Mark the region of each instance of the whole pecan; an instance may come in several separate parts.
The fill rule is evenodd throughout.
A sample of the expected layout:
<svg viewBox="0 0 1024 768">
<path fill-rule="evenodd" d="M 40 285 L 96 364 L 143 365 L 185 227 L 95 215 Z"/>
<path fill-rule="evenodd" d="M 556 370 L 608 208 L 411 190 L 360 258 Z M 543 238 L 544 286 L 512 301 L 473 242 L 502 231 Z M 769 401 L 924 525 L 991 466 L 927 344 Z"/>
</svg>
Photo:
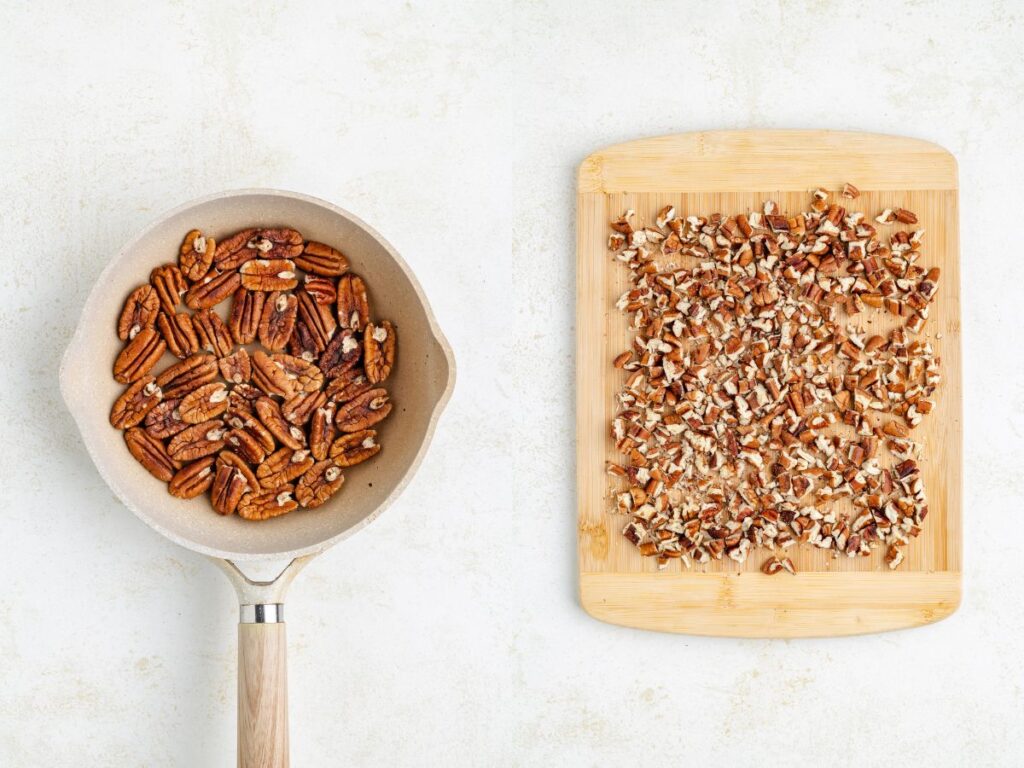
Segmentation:
<svg viewBox="0 0 1024 768">
<path fill-rule="evenodd" d="M 182 273 L 192 282 L 196 282 L 202 279 L 208 272 L 212 264 L 216 248 L 215 239 L 204 237 L 199 230 L 191 230 L 185 237 L 179 251 L 179 266 Z"/>
<path fill-rule="evenodd" d="M 367 325 L 364 340 L 364 366 L 368 380 L 375 384 L 382 382 L 389 376 L 395 360 L 396 338 L 394 329 L 390 322 L 385 320 L 378 325 L 371 323 Z"/>
<path fill-rule="evenodd" d="M 295 497 L 302 506 L 309 509 L 319 507 L 341 488 L 345 479 L 341 469 L 331 461 L 320 461 L 312 466 L 300 479 L 295 488 Z"/>
<path fill-rule="evenodd" d="M 201 386 L 183 398 L 179 407 L 179 413 L 182 420 L 186 423 L 191 425 L 208 421 L 218 416 L 226 411 L 228 404 L 228 389 L 222 382 L 213 382 L 208 384 Z"/>
<path fill-rule="evenodd" d="M 258 493 L 249 493 L 242 497 L 237 510 L 240 517 L 249 520 L 264 520 L 286 514 L 298 508 L 297 502 L 293 499 L 294 487 L 290 485 L 286 485 L 274 490 Z"/>
<path fill-rule="evenodd" d="M 212 486 L 214 479 L 214 457 L 208 456 L 193 462 L 183 467 L 169 480 L 168 490 L 171 495 L 179 498 L 190 499 L 205 493 Z"/>
<path fill-rule="evenodd" d="M 252 363 L 253 383 L 267 394 L 289 398 L 299 390 L 295 377 L 289 373 L 273 359 L 261 350 L 255 350 L 252 356 Z"/>
<path fill-rule="evenodd" d="M 171 398 L 183 396 L 204 384 L 214 381 L 217 377 L 218 372 L 216 360 L 209 354 L 195 354 L 169 367 L 157 377 L 156 383 L 163 391 L 164 397 Z"/>
<path fill-rule="evenodd" d="M 214 255 L 214 263 L 217 269 L 223 271 L 236 269 L 243 263 L 256 256 L 259 252 L 255 250 L 255 245 L 249 248 L 248 244 L 255 234 L 257 229 L 252 228 L 241 231 L 219 242 Z"/>
<path fill-rule="evenodd" d="M 309 443 L 311 452 L 316 459 L 321 461 L 327 458 L 330 446 L 337 436 L 337 431 L 333 423 L 336 407 L 335 403 L 331 402 L 315 410 L 310 426 Z"/>
<path fill-rule="evenodd" d="M 264 490 L 272 490 L 282 486 L 303 475 L 315 463 L 308 450 L 295 450 L 291 448 L 285 447 L 268 456 L 257 468 L 256 474 L 261 486 Z"/>
<path fill-rule="evenodd" d="M 124 435 L 124 439 L 131 454 L 152 475 L 165 482 L 169 481 L 180 467 L 180 463 L 169 455 L 162 441 L 149 435 L 144 429 L 134 427 L 127 430 Z"/>
<path fill-rule="evenodd" d="M 320 357 L 319 364 L 325 376 L 335 379 L 358 365 L 363 355 L 363 346 L 359 341 L 354 331 L 350 329 L 343 329 L 334 336 Z"/>
<path fill-rule="evenodd" d="M 248 353 L 245 348 L 238 348 L 235 352 L 218 360 L 218 366 L 222 377 L 227 381 L 234 384 L 239 384 L 248 382 L 251 377 L 251 362 Z"/>
<path fill-rule="evenodd" d="M 188 288 L 188 284 L 178 267 L 174 265 L 163 265 L 152 270 L 150 277 L 150 282 L 158 297 L 162 309 L 169 314 L 173 314 L 180 303 L 183 296 Z"/>
<path fill-rule="evenodd" d="M 147 283 L 134 289 L 126 300 L 118 320 L 117 328 L 119 340 L 126 341 L 132 339 L 144 328 L 153 326 L 156 320 L 160 305 L 159 297 L 152 285 Z"/>
<path fill-rule="evenodd" d="M 260 292 L 252 292 L 240 287 L 234 294 L 228 322 L 232 335 L 238 344 L 248 344 L 254 342 L 260 327 L 260 323 L 267 294 Z"/>
<path fill-rule="evenodd" d="M 268 397 L 261 397 L 255 404 L 255 408 L 260 421 L 272 435 L 284 445 L 296 450 L 304 448 L 306 443 L 305 433 L 299 428 L 289 424 L 284 418 L 277 402 Z"/>
<path fill-rule="evenodd" d="M 381 449 L 380 444 L 376 442 L 376 431 L 372 429 L 367 429 L 343 435 L 333 442 L 329 450 L 329 458 L 340 467 L 351 467 L 363 462 L 377 454 Z"/>
<path fill-rule="evenodd" d="M 230 332 L 222 319 L 210 309 L 205 309 L 195 313 L 193 320 L 194 327 L 203 349 L 212 352 L 219 358 L 231 354 L 234 346 Z"/>
<path fill-rule="evenodd" d="M 241 283 L 241 277 L 237 271 L 219 272 L 211 271 L 203 280 L 195 284 L 185 295 L 185 302 L 188 307 L 194 310 L 211 308 L 231 296 Z"/>
<path fill-rule="evenodd" d="M 294 383 L 293 393 L 299 391 L 312 392 L 322 389 L 324 376 L 319 367 L 301 358 L 283 353 L 276 353 L 269 357 Z"/>
<path fill-rule="evenodd" d="M 173 437 L 168 445 L 168 451 L 173 459 L 180 461 L 190 461 L 198 458 L 216 453 L 224 446 L 224 437 L 226 432 L 224 422 L 218 419 L 214 419 L 190 426 Z"/>
<path fill-rule="evenodd" d="M 320 277 L 316 277 L 306 274 L 304 281 L 304 288 L 306 292 L 310 294 L 317 303 L 325 306 L 329 306 L 335 302 L 337 297 L 337 291 L 334 281 L 328 278 Z"/>
<path fill-rule="evenodd" d="M 345 371 L 331 380 L 325 390 L 327 397 L 340 405 L 374 388 L 368 380 L 362 367 L 355 367 Z"/>
<path fill-rule="evenodd" d="M 162 390 L 155 379 L 151 376 L 147 376 L 131 384 L 117 399 L 112 407 L 110 415 L 110 424 L 117 429 L 125 429 L 135 426 L 140 423 L 153 408 L 159 403 L 163 396 Z"/>
<path fill-rule="evenodd" d="M 339 325 L 343 328 L 354 330 L 362 330 L 369 321 L 370 315 L 368 299 L 365 283 L 359 276 L 352 274 L 345 274 L 340 277 L 337 286 L 337 312 Z"/>
<path fill-rule="evenodd" d="M 182 401 L 178 398 L 164 400 L 153 407 L 146 416 L 144 423 L 146 432 L 158 439 L 165 439 L 173 436 L 187 428 L 188 424 L 182 420 L 178 407 Z"/>
<path fill-rule="evenodd" d="M 166 345 L 159 333 L 153 327 L 147 327 L 139 331 L 116 358 L 113 369 L 114 380 L 126 384 L 135 381 L 144 376 L 156 365 L 166 349 Z"/>
<path fill-rule="evenodd" d="M 316 409 L 321 407 L 328 401 L 325 393 L 321 391 L 313 392 L 301 392 L 290 398 L 282 404 L 282 413 L 286 420 L 294 425 L 301 426 L 307 423 Z"/>
<path fill-rule="evenodd" d="M 254 291 L 272 292 L 276 291 L 289 290 L 297 286 L 298 282 L 294 262 L 287 259 L 252 259 L 242 265 L 239 269 L 242 286 L 249 290 Z"/>
<path fill-rule="evenodd" d="M 294 256 L 295 263 L 300 268 L 308 272 L 325 276 L 338 276 L 347 271 L 349 266 L 347 258 L 339 251 L 322 243 L 311 241 L 306 243 L 304 251 L 300 255 Z"/>
<path fill-rule="evenodd" d="M 381 388 L 370 390 L 339 407 L 335 417 L 335 425 L 340 431 L 349 433 L 363 430 L 383 420 L 391 411 L 393 406 L 388 397 L 387 391 Z"/>
<path fill-rule="evenodd" d="M 192 316 L 186 312 L 176 314 L 161 312 L 157 319 L 157 324 L 171 353 L 178 357 L 183 359 L 199 351 L 200 347 L 200 342 L 193 325 Z"/>
<path fill-rule="evenodd" d="M 261 344 L 269 350 L 274 352 L 281 351 L 285 348 L 292 334 L 295 325 L 297 312 L 297 301 L 296 296 L 279 292 L 273 292 L 268 295 L 261 317 L 259 328 L 259 339 Z"/>
</svg>

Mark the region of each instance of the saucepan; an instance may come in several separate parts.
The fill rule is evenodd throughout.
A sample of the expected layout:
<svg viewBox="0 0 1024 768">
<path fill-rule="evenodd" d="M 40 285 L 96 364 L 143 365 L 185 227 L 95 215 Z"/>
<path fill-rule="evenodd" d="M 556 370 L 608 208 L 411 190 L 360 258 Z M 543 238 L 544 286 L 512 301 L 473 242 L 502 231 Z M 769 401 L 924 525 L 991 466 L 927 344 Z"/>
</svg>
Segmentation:
<svg viewBox="0 0 1024 768">
<path fill-rule="evenodd" d="M 116 255 L 101 274 L 87 300 L 73 338 L 62 360 L 61 390 L 96 468 L 121 501 L 148 525 L 177 544 L 214 559 L 235 586 L 240 603 L 238 685 L 238 765 L 243 766 L 287 766 L 289 757 L 286 679 L 286 645 L 283 604 L 288 584 L 312 557 L 364 527 L 397 498 L 417 470 L 454 385 L 454 357 L 411 270 L 386 240 L 355 216 L 327 202 L 292 192 L 259 189 L 225 192 L 195 200 L 166 213 Z M 219 239 L 249 227 L 291 226 L 308 238 L 335 246 L 347 255 L 352 271 L 365 278 L 375 315 L 392 320 L 399 340 L 397 361 L 387 384 L 394 407 L 390 417 L 377 427 L 382 451 L 375 459 L 352 469 L 341 491 L 319 509 L 301 510 L 259 523 L 216 514 L 201 499 L 175 499 L 128 452 L 121 434 L 108 423 L 109 408 L 123 389 L 111 376 L 111 366 L 121 347 L 114 325 L 126 296 L 157 266 L 174 261 L 183 235 L 193 228 Z M 252 570 L 268 564 L 277 561 L 283 566 L 274 579 L 257 578 Z"/>
</svg>

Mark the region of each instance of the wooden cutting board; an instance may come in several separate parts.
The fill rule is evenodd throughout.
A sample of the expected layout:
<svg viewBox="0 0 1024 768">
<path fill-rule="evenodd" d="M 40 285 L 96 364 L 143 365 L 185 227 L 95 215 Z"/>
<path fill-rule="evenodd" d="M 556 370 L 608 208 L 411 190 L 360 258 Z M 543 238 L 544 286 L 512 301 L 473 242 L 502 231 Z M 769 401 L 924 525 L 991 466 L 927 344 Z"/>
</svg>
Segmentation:
<svg viewBox="0 0 1024 768">
<path fill-rule="evenodd" d="M 634 141 L 606 148 L 585 159 L 578 171 L 577 336 L 577 431 L 578 543 L 581 604 L 588 613 L 603 621 L 641 628 L 697 634 L 766 637 L 845 635 L 917 626 L 940 620 L 956 610 L 961 596 L 961 383 L 957 165 L 952 155 L 934 144 L 904 137 L 828 131 L 725 131 L 683 134 Z M 629 345 L 627 320 L 613 305 L 629 284 L 629 270 L 606 250 L 610 221 L 632 207 L 640 225 L 651 222 L 662 205 L 675 204 L 679 215 L 735 214 L 759 209 L 770 198 L 790 213 L 809 210 L 810 190 L 820 186 L 837 194 L 845 181 L 855 184 L 863 193 L 856 201 L 841 200 L 849 210 L 863 210 L 872 220 L 884 207 L 914 210 L 926 232 L 920 265 L 941 267 L 939 290 L 923 333 L 942 358 L 942 381 L 935 408 L 912 435 L 926 445 L 921 464 L 930 508 L 922 534 L 911 542 L 900 570 L 889 571 L 879 550 L 869 558 L 834 557 L 818 548 L 796 547 L 787 550 L 799 572 L 766 576 L 758 570 L 767 553 L 755 551 L 742 566 L 727 558 L 688 570 L 676 560 L 663 572 L 620 534 L 626 519 L 612 512 L 611 492 L 619 486 L 605 471 L 605 460 L 618 460 L 608 426 L 615 410 L 613 397 L 626 375 L 612 367 L 612 359 Z M 887 320 L 875 317 L 875 329 L 885 329 Z"/>
</svg>

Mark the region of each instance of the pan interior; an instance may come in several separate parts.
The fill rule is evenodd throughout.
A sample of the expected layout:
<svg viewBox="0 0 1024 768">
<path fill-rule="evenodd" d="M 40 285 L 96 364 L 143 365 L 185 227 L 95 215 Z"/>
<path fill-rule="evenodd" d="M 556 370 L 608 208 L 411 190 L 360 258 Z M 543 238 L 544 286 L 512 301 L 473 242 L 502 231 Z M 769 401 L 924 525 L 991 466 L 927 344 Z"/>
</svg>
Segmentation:
<svg viewBox="0 0 1024 768">
<path fill-rule="evenodd" d="M 188 204 L 165 215 L 117 255 L 104 271 L 86 302 L 76 335 L 66 353 L 61 373 L 62 390 L 99 472 L 124 503 L 149 524 L 179 544 L 210 555 L 237 560 L 297 556 L 322 549 L 369 522 L 395 498 L 414 472 L 453 384 L 452 357 L 416 281 L 393 249 L 377 234 L 353 216 L 325 202 L 292 193 L 257 190 L 221 194 Z M 206 499 L 177 500 L 129 454 L 120 432 L 108 423 L 109 408 L 123 388 L 111 377 L 111 365 L 121 346 L 114 329 L 124 299 L 133 288 L 147 280 L 151 268 L 176 261 L 178 248 L 185 233 L 194 228 L 219 239 L 248 226 L 293 226 L 306 237 L 338 247 L 349 258 L 352 271 L 366 279 L 373 317 L 394 322 L 398 340 L 397 363 L 386 384 L 395 405 L 391 416 L 377 427 L 383 449 L 374 460 L 346 471 L 346 481 L 341 491 L 320 509 L 298 511 L 282 517 L 256 523 L 215 514 Z"/>
</svg>

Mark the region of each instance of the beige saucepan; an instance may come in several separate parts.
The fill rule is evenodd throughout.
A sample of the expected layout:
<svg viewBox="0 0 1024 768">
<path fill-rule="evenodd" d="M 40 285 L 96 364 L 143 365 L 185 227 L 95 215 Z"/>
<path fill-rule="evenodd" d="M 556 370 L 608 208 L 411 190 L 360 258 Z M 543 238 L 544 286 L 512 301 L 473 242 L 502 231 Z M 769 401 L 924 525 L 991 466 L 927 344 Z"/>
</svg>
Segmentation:
<svg viewBox="0 0 1024 768">
<path fill-rule="evenodd" d="M 412 272 L 385 239 L 351 214 L 324 201 L 294 193 L 269 190 L 242 190 L 211 195 L 179 207 L 164 215 L 117 254 L 101 274 L 86 303 L 73 340 L 65 353 L 60 374 L 63 395 L 99 472 L 123 503 L 153 528 L 176 543 L 213 558 L 231 578 L 242 606 L 239 634 L 238 762 L 239 766 L 286 766 L 288 761 L 286 649 L 282 602 L 289 582 L 310 558 L 369 523 L 401 493 L 422 460 L 438 419 L 455 384 L 453 355 Z M 375 315 L 393 321 L 398 337 L 397 363 L 387 383 L 395 410 L 378 428 L 383 450 L 375 459 L 351 470 L 342 491 L 318 510 L 300 511 L 260 523 L 216 515 L 204 501 L 175 499 L 129 453 L 119 432 L 108 424 L 109 408 L 123 387 L 112 380 L 111 365 L 121 346 L 114 327 L 125 296 L 159 264 L 174 261 L 183 235 L 194 227 L 218 239 L 249 226 L 293 226 L 308 238 L 333 245 L 348 255 L 353 271 L 366 278 Z M 288 565 L 274 578 L 263 582 L 246 575 L 246 563 L 275 560 Z"/>
</svg>

